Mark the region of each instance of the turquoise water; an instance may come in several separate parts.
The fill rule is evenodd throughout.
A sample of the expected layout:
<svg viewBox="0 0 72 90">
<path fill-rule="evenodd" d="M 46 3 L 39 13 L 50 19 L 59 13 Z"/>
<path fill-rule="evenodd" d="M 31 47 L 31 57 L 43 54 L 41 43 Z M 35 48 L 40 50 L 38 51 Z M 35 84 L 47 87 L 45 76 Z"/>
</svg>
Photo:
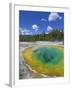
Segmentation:
<svg viewBox="0 0 72 90">
<path fill-rule="evenodd" d="M 49 63 L 56 64 L 60 62 L 60 59 L 61 61 L 64 57 L 64 55 L 62 51 L 63 50 L 57 49 L 59 48 L 49 47 L 44 47 L 40 48 L 37 48 L 37 49 L 33 51 L 33 56 L 32 54 L 33 58 L 37 58 L 35 59 L 41 62 L 46 64 Z"/>
</svg>

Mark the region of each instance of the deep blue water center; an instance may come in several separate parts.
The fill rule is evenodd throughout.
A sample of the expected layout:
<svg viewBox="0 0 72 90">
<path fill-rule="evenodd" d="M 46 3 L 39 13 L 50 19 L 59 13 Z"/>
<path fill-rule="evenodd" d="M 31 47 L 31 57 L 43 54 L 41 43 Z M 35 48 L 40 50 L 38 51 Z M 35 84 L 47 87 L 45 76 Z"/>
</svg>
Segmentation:
<svg viewBox="0 0 72 90">
<path fill-rule="evenodd" d="M 61 59 L 62 61 L 63 55 L 63 54 L 62 50 L 61 50 L 57 48 L 49 47 L 46 47 L 42 48 L 37 48 L 37 49 L 33 51 L 33 55 L 35 59 L 36 57 L 36 60 L 39 60 L 43 63 L 50 63 L 57 64 Z"/>
</svg>

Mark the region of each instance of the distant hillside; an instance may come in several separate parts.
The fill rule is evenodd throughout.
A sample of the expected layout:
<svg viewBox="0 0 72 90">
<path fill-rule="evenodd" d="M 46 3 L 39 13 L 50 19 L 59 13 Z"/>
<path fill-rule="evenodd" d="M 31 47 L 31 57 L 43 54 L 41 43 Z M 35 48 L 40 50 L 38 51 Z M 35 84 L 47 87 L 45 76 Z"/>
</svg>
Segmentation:
<svg viewBox="0 0 72 90">
<path fill-rule="evenodd" d="M 64 39 L 64 34 L 63 30 L 54 30 L 48 34 L 43 33 L 45 34 L 35 35 L 19 35 L 19 41 L 33 42 L 34 41 L 63 41 Z"/>
</svg>

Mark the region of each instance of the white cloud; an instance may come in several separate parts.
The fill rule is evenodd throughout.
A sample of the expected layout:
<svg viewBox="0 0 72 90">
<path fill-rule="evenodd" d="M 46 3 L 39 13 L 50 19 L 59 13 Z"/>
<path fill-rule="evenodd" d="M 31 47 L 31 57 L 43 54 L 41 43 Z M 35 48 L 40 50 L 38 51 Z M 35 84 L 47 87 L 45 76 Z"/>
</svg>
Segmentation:
<svg viewBox="0 0 72 90">
<path fill-rule="evenodd" d="M 49 33 L 54 30 L 53 29 L 51 26 L 47 26 L 47 31 L 44 33 L 47 34 Z"/>
<path fill-rule="evenodd" d="M 45 18 L 41 18 L 41 22 L 42 21 L 46 22 L 47 20 Z"/>
<path fill-rule="evenodd" d="M 54 29 L 50 26 L 48 26 L 47 29 L 47 31 L 52 30 Z"/>
<path fill-rule="evenodd" d="M 57 19 L 59 19 L 59 20 L 63 18 L 59 15 L 59 14 L 55 12 L 52 12 L 49 14 L 48 21 L 53 21 Z"/>
<path fill-rule="evenodd" d="M 26 29 L 21 29 L 21 27 L 19 31 L 20 35 L 32 35 L 32 31 L 31 33 L 30 30 Z"/>
<path fill-rule="evenodd" d="M 39 26 L 35 24 L 33 24 L 32 27 L 32 29 L 37 31 L 39 28 Z"/>
<path fill-rule="evenodd" d="M 46 31 L 45 34 L 46 34 L 50 33 Z"/>
</svg>

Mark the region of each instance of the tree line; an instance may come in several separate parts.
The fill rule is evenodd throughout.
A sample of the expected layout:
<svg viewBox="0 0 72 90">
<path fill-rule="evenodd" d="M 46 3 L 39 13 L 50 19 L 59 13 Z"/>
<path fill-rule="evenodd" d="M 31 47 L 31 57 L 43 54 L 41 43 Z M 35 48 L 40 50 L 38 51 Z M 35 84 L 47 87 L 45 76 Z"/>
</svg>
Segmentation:
<svg viewBox="0 0 72 90">
<path fill-rule="evenodd" d="M 51 32 L 47 34 L 43 33 L 44 34 L 34 35 L 19 35 L 19 41 L 33 42 L 34 41 L 64 41 L 64 34 L 63 30 L 56 30 L 58 29 L 54 30 Z"/>
</svg>

